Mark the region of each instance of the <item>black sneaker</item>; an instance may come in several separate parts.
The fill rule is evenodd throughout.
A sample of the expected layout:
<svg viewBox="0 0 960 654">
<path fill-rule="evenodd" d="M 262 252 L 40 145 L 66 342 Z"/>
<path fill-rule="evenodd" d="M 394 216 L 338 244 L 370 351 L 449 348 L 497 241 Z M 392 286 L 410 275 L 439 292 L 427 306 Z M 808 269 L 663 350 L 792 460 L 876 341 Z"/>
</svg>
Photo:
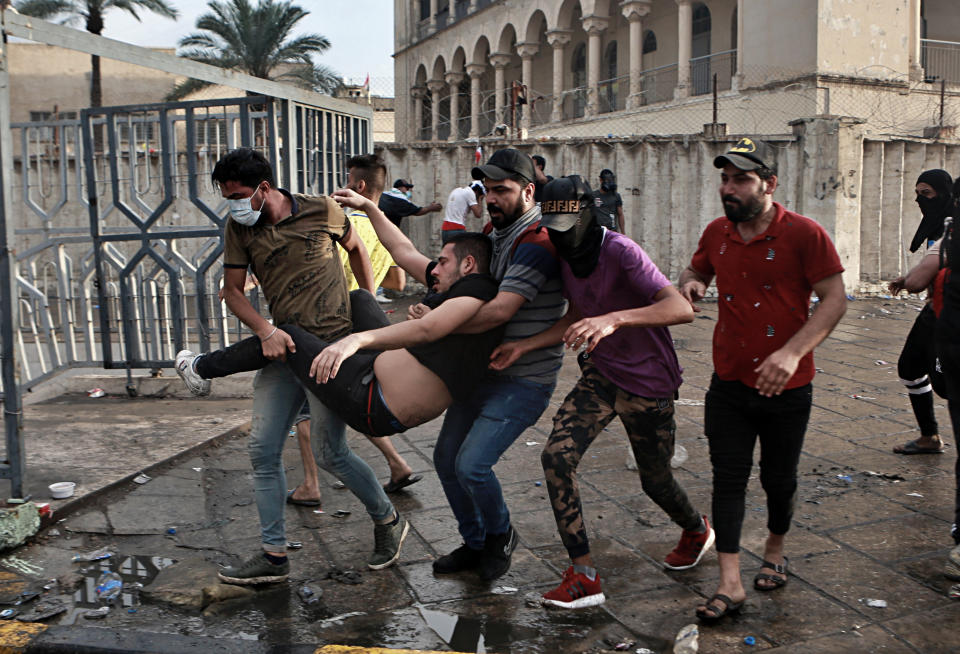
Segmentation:
<svg viewBox="0 0 960 654">
<path fill-rule="evenodd" d="M 480 566 L 483 554 L 483 550 L 476 550 L 471 548 L 465 544 L 459 547 L 448 554 L 441 557 L 433 562 L 433 570 L 435 574 L 449 574 L 463 571 L 476 569 Z"/>
<path fill-rule="evenodd" d="M 262 552 L 253 555 L 250 559 L 237 566 L 229 566 L 222 568 L 218 575 L 221 581 L 231 584 L 242 585 L 251 585 L 267 583 L 275 583 L 284 581 L 288 578 L 290 566 L 288 561 L 278 565 L 269 562 Z"/>
<path fill-rule="evenodd" d="M 479 568 L 480 577 L 487 581 L 491 581 L 505 574 L 510 568 L 512 554 L 518 543 L 518 536 L 512 525 L 505 534 L 487 536 Z"/>
</svg>

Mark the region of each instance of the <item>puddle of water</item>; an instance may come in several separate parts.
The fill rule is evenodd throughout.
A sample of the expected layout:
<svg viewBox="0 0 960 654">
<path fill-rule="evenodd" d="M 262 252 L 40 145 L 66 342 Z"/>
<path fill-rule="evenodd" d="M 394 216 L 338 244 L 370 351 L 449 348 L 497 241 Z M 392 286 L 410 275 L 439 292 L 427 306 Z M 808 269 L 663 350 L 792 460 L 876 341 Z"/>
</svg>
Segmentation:
<svg viewBox="0 0 960 654">
<path fill-rule="evenodd" d="M 101 607 L 105 603 L 98 599 L 95 588 L 99 577 L 106 572 L 117 572 L 123 580 L 124 590 L 110 603 L 114 610 L 126 610 L 140 605 L 139 589 L 151 583 L 161 570 L 177 562 L 173 558 L 140 555 L 128 556 L 116 554 L 110 558 L 94 562 L 78 570 L 84 578 L 79 588 L 73 593 L 72 600 L 73 606 L 59 624 L 74 624 L 80 616 L 89 610 Z"/>
<path fill-rule="evenodd" d="M 501 622 L 464 617 L 449 613 L 426 608 L 421 606 L 418 609 L 423 619 L 429 627 L 455 651 L 472 652 L 479 654 L 487 654 L 488 652 L 509 650 L 510 644 L 525 638 L 524 631 L 531 631 L 527 636 L 537 633 L 533 630 Z"/>
</svg>

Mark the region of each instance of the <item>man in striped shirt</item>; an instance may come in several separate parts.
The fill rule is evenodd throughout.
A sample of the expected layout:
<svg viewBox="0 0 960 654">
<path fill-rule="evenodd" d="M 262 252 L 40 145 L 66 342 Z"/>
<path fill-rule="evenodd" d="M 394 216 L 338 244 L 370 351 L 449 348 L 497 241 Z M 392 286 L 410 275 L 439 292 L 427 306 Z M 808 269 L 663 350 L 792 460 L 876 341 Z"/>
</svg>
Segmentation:
<svg viewBox="0 0 960 654">
<path fill-rule="evenodd" d="M 476 570 L 484 580 L 493 580 L 508 571 L 512 553 L 518 541 L 500 485 L 492 469 L 504 452 L 526 428 L 535 423 L 548 405 L 562 361 L 562 343 L 526 353 L 507 369 L 490 374 L 468 401 L 456 401 L 448 408 L 434 452 L 434 463 L 465 544 L 434 562 L 434 572 L 440 574 Z M 566 303 L 561 294 L 559 263 L 545 230 L 538 230 L 540 211 L 534 200 L 535 176 L 533 163 L 529 156 L 512 148 L 496 151 L 486 165 L 473 168 L 472 177 L 482 180 L 487 191 L 486 202 L 492 225 L 489 234 L 493 242 L 491 273 L 500 283 L 497 296 L 483 306 L 469 324 L 470 332 L 481 332 L 506 323 L 505 341 L 520 340 L 550 328 L 565 312 Z"/>
</svg>

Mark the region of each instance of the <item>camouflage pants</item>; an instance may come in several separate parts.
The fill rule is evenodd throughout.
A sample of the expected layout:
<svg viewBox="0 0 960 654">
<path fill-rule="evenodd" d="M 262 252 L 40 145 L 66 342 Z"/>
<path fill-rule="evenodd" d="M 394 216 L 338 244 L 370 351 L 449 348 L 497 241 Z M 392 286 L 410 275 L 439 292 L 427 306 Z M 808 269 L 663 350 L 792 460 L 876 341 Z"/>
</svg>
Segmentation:
<svg viewBox="0 0 960 654">
<path fill-rule="evenodd" d="M 578 480 L 576 472 L 580 460 L 599 433 L 614 417 L 619 416 L 629 437 L 644 492 L 682 528 L 691 530 L 700 527 L 700 515 L 692 506 L 684 490 L 674 479 L 670 464 L 674 448 L 675 428 L 673 399 L 650 399 L 626 392 L 607 379 L 588 360 L 580 359 L 582 377 L 567 396 L 554 418 L 553 430 L 541 456 L 547 486 L 561 539 L 571 558 L 589 554 L 589 544 L 583 519 Z"/>
</svg>

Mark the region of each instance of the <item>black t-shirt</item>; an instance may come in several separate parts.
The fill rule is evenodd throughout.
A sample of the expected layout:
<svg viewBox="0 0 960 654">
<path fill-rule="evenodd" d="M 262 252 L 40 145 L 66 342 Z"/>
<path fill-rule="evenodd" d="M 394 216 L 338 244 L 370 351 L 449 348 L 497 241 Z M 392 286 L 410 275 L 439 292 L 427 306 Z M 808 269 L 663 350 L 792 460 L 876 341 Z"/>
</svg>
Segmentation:
<svg viewBox="0 0 960 654">
<path fill-rule="evenodd" d="M 403 217 L 416 214 L 422 208 L 404 199 L 385 193 L 380 196 L 378 204 L 379 209 L 386 215 L 389 220 L 399 227 Z"/>
<path fill-rule="evenodd" d="M 434 342 L 411 347 L 407 350 L 423 365 L 440 377 L 455 400 L 467 399 L 487 373 L 491 353 L 503 338 L 505 326 L 503 325 L 479 334 L 468 334 L 452 333 Z M 443 296 L 444 300 L 460 297 L 474 297 L 485 302 L 494 298 L 498 292 L 499 285 L 490 274 L 470 274 L 455 282 Z"/>
<path fill-rule="evenodd" d="M 547 183 L 553 180 L 553 176 L 546 175 L 546 181 L 542 183 L 538 181 L 535 181 L 535 188 L 534 201 L 539 203 L 542 199 L 543 190 Z"/>
<path fill-rule="evenodd" d="M 595 204 L 593 212 L 598 224 L 614 231 L 619 231 L 619 226 L 617 220 L 617 207 L 622 206 L 622 200 L 620 194 L 616 192 L 598 192 L 595 196 Z"/>
</svg>

